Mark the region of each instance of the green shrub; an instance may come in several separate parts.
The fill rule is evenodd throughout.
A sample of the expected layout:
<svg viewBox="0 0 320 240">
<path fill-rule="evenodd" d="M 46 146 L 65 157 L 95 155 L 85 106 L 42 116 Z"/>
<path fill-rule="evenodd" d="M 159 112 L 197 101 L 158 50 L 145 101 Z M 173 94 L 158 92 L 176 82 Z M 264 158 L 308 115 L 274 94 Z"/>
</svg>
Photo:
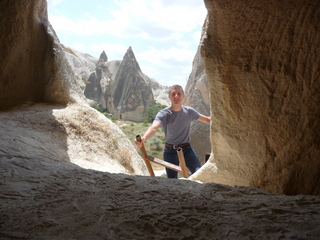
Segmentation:
<svg viewBox="0 0 320 240">
<path fill-rule="evenodd" d="M 155 157 L 160 153 L 157 151 L 152 151 L 151 155 Z"/>
<path fill-rule="evenodd" d="M 105 109 L 99 105 L 95 103 L 95 104 L 92 105 L 92 109 L 93 108 L 97 110 L 102 113 L 106 112 L 106 109 Z"/>
<path fill-rule="evenodd" d="M 155 101 L 155 105 L 150 108 L 147 109 L 144 113 L 145 117 L 146 115 L 148 119 L 151 124 L 154 120 L 157 113 L 162 109 L 166 108 L 166 106 L 164 105 L 159 104 L 161 103 L 156 103 Z"/>
<path fill-rule="evenodd" d="M 148 125 L 149 121 L 148 120 L 144 120 L 143 122 L 143 126 L 146 127 L 150 126 Z"/>
</svg>

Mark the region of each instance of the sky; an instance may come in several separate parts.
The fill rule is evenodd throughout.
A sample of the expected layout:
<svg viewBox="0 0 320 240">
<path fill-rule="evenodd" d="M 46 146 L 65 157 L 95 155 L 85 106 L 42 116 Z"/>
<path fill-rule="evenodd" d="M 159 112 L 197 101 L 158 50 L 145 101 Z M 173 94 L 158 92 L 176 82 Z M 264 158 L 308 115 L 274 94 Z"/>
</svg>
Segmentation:
<svg viewBox="0 0 320 240">
<path fill-rule="evenodd" d="M 174 84 L 185 86 L 192 69 L 192 62 L 197 50 L 201 36 L 201 31 L 207 12 L 203 0 L 89 0 L 48 0 L 48 17 L 61 43 L 80 52 L 87 53 L 98 58 L 103 50 L 107 53 L 108 61 L 115 60 L 122 60 L 128 48 L 131 47 L 143 73 L 165 86 L 170 86 Z"/>
</svg>

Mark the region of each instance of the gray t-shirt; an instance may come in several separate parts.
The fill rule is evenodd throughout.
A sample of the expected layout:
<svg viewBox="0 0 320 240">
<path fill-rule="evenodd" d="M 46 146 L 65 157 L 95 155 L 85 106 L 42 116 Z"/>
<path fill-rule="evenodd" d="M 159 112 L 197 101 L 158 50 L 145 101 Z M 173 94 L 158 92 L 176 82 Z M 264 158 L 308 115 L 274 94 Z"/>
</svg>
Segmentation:
<svg viewBox="0 0 320 240">
<path fill-rule="evenodd" d="M 188 143 L 190 140 L 189 132 L 190 134 L 190 126 L 191 122 L 198 119 L 201 114 L 193 108 L 188 106 L 182 106 L 181 110 L 177 112 L 173 111 L 170 107 L 160 110 L 156 116 L 154 121 L 161 122 L 162 127 L 164 131 L 166 138 L 166 142 L 169 144 L 176 145 L 184 143 Z"/>
</svg>

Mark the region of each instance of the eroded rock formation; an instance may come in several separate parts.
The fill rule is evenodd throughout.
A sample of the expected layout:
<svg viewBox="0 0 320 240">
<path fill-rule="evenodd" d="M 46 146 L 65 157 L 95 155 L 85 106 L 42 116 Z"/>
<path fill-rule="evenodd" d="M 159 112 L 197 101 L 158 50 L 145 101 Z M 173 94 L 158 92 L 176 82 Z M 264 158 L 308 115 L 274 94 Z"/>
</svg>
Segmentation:
<svg viewBox="0 0 320 240">
<path fill-rule="evenodd" d="M 209 163 L 193 178 L 205 181 L 211 181 L 234 185 L 255 186 L 273 193 L 302 194 L 320 194 L 320 160 L 320 132 L 319 128 L 320 112 L 320 83 L 319 79 L 320 73 L 320 23 L 319 18 L 320 6 L 318 1 L 231 1 L 219 0 L 215 1 L 205 0 L 208 14 L 202 38 L 201 54 L 204 61 L 210 88 L 212 121 L 211 136 L 213 155 Z"/>
<path fill-rule="evenodd" d="M 147 118 L 143 114 L 145 110 L 154 105 L 154 99 L 153 94 L 151 88 L 148 83 L 146 75 L 142 73 L 139 65 L 135 57 L 131 47 L 129 47 L 120 65 L 118 70 L 111 90 L 112 104 L 107 106 L 109 111 L 120 119 L 126 120 L 141 121 L 145 120 Z"/>
<path fill-rule="evenodd" d="M 112 88 L 112 80 L 111 78 L 112 74 L 111 74 L 107 65 L 108 58 L 104 50 L 100 55 L 100 57 L 96 65 L 94 70 L 90 75 L 86 82 L 84 93 L 87 98 L 93 101 L 92 103 L 96 103 L 100 105 L 104 108 L 108 107 L 107 106 L 107 102 L 109 101 L 111 86 Z"/>
<path fill-rule="evenodd" d="M 154 98 L 155 101 L 161 104 L 168 106 L 170 101 L 168 98 L 168 87 L 160 85 L 155 79 L 151 78 L 144 74 L 147 83 L 151 88 Z M 113 60 L 106 63 L 110 71 L 112 79 L 114 80 L 121 63 L 121 61 L 119 60 Z M 112 105 L 111 99 L 109 105 Z"/>
<path fill-rule="evenodd" d="M 90 105 L 97 104 L 101 106 L 109 111 L 108 106 L 114 113 L 118 111 L 113 111 L 113 103 L 113 99 L 111 95 L 112 87 L 114 81 L 121 64 L 122 60 L 114 60 L 108 61 L 107 55 L 104 50 L 98 59 L 86 53 L 82 53 L 68 47 L 62 45 L 67 59 L 77 79 L 81 89 L 84 89 L 84 93 Z M 169 105 L 169 100 L 167 96 L 168 87 L 160 85 L 156 80 L 149 77 L 141 72 L 140 67 L 134 69 L 130 64 L 122 67 L 123 68 L 129 66 L 129 71 L 133 75 L 135 74 L 144 76 L 144 79 L 149 87 L 150 87 L 154 97 L 154 101 L 167 106 Z M 123 69 L 119 72 L 126 72 L 126 69 Z M 141 120 L 145 117 L 142 113 Z M 119 117 L 121 115 L 117 114 L 115 115 Z M 138 62 L 135 64 L 139 65 Z M 122 116 L 126 114 L 121 114 Z"/>
<path fill-rule="evenodd" d="M 78 81 L 77 81 L 81 89 L 85 89 L 86 83 L 89 78 L 91 74 L 91 73 L 95 71 L 96 65 L 99 59 L 90 55 L 90 54 L 80 52 L 62 44 L 61 45 L 65 54 L 65 56 Z"/>
<path fill-rule="evenodd" d="M 187 180 L 180 180 L 109 173 L 125 171 L 131 174 L 144 174 L 145 169 L 140 166 L 139 157 L 132 145 L 114 125 L 101 114 L 82 103 L 83 93 L 72 85 L 78 86 L 48 22 L 46 14 L 46 2 L 42 0 L 24 1 L 0 0 L 0 17 L 1 29 L 5 29 L 0 37 L 2 59 L 1 72 L 6 74 L 0 81 L 6 89 L 1 88 L 1 110 L 8 109 L 0 112 L 0 169 L 1 173 L 0 196 L 0 239 L 216 239 L 302 239 L 315 240 L 320 238 L 320 196 L 287 196 L 279 194 L 272 195 L 254 187 L 234 187 L 213 183 L 202 184 Z M 220 63 L 229 59 L 213 54 L 209 40 L 220 30 L 217 26 L 208 32 L 208 38 L 202 53 L 207 53 L 205 66 L 209 73 L 210 88 L 223 85 L 224 89 L 229 89 L 227 79 L 222 82 L 209 68 L 224 70 L 223 66 L 218 64 L 210 66 L 212 55 Z M 214 140 L 217 128 L 228 133 L 228 125 L 222 125 L 221 120 L 230 108 L 224 109 L 222 105 L 217 104 L 212 127 Z M 213 1 L 223 9 L 212 7 L 208 1 L 207 6 L 210 11 L 216 8 L 215 16 L 221 14 L 232 17 L 223 10 L 238 6 L 240 1 Z M 16 95 L 22 92 L 19 86 L 26 87 L 25 83 L 30 84 L 40 83 L 40 91 L 37 87 L 27 86 L 30 94 Z M 27 60 L 21 68 L 14 72 L 13 63 L 22 60 Z M 309 134 L 316 122 L 305 120 L 310 130 L 302 134 Z M 215 89 L 221 95 L 226 95 L 227 100 L 231 96 L 220 89 Z M 311 145 L 310 161 L 317 146 Z M 309 143 L 314 143 L 316 139 L 302 138 Z M 39 48 L 30 43 L 30 37 L 34 43 L 41 43 Z M 265 6 L 274 11 L 274 5 L 269 5 L 264 2 Z M 96 165 L 91 162 L 95 157 L 100 161 Z M 275 7 L 292 7 L 278 3 Z M 316 92 L 318 82 L 314 80 L 313 85 Z M 296 89 L 289 88 L 288 97 Z M 43 95 L 37 98 L 42 87 Z M 255 6 L 262 7 L 259 0 Z M 209 18 L 208 26 L 214 22 Z M 302 103 L 307 100 L 301 95 Z M 311 90 L 306 87 L 305 94 Z M 246 137 L 242 136 L 243 141 L 247 141 Z M 101 165 L 108 168 L 101 170 Z M 24 26 L 30 27 L 26 32 Z M 308 106 L 306 112 L 313 108 Z M 280 136 L 270 135 L 276 139 Z M 30 99 L 37 104 L 29 103 Z M 214 79 L 220 80 L 213 84 Z"/>
<path fill-rule="evenodd" d="M 184 105 L 193 107 L 202 114 L 210 117 L 210 103 L 209 88 L 209 84 L 207 80 L 203 61 L 200 55 L 200 47 L 198 50 L 193 61 L 192 71 L 190 75 L 186 86 L 185 93 Z M 190 131 L 191 143 L 196 153 L 200 160 L 201 164 L 204 164 L 211 152 L 210 134 L 210 125 L 197 121 L 192 122 Z"/>
</svg>

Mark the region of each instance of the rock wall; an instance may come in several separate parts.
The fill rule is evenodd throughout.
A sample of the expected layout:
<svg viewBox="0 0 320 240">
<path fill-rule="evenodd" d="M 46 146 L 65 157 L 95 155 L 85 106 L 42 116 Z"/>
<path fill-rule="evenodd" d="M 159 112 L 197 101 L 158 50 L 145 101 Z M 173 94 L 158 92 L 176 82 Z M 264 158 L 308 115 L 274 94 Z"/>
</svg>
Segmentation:
<svg viewBox="0 0 320 240">
<path fill-rule="evenodd" d="M 203 61 L 200 55 L 200 47 L 199 47 L 193 61 L 192 71 L 190 75 L 186 86 L 185 93 L 186 96 L 183 104 L 189 106 L 193 107 L 202 114 L 210 117 L 210 106 L 209 85 L 207 79 Z M 211 151 L 210 134 L 210 125 L 197 121 L 192 122 L 190 131 L 191 143 L 197 155 L 200 160 L 201 164 L 204 164 L 207 158 L 207 155 L 210 155 Z"/>
<path fill-rule="evenodd" d="M 208 13 L 202 38 L 201 52 L 210 86 L 212 122 L 211 129 L 211 136 L 213 155 L 203 169 L 197 173 L 194 179 L 217 182 L 233 185 L 255 186 L 273 193 L 300 194 L 320 194 L 320 130 L 319 126 L 320 112 L 319 108 L 320 98 L 320 70 L 319 66 L 320 58 L 320 2 L 309 0 L 289 1 L 217 0 L 204 0 Z"/>
<path fill-rule="evenodd" d="M 48 102 L 65 104 L 69 101 L 84 99 L 80 89 L 75 83 L 75 79 L 68 64 L 64 57 L 63 51 L 47 18 L 47 8 L 46 1 L 15 1 L 1 0 L 0 5 L 1 12 L 0 17 L 1 32 L 0 39 L 1 44 L 0 53 L 2 57 L 0 59 L 0 74 L 1 78 L 0 85 L 0 110 L 8 109 L 29 101 L 36 102 Z"/>
</svg>

